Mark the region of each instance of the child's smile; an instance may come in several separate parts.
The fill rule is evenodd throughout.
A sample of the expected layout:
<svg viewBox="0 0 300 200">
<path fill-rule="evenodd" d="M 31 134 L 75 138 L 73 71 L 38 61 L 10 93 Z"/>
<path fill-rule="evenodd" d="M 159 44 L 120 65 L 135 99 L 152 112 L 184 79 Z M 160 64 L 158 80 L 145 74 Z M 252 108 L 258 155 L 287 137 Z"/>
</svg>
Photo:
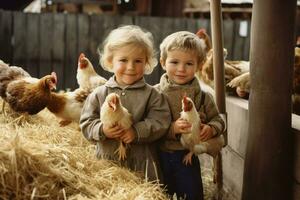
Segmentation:
<svg viewBox="0 0 300 200">
<path fill-rule="evenodd" d="M 165 63 L 165 68 L 168 76 L 170 80 L 171 80 L 177 84 L 185 84 L 192 80 L 194 77 L 198 67 L 197 57 L 193 51 L 174 50 L 169 52 Z"/>
<path fill-rule="evenodd" d="M 136 46 L 130 45 L 129 46 L 125 46 L 120 48 L 120 49 L 114 51 L 113 56 L 112 63 L 117 82 L 121 85 L 129 85 L 133 84 L 142 78 L 144 74 L 144 70 L 146 62 L 146 55 L 144 50 Z"/>
</svg>

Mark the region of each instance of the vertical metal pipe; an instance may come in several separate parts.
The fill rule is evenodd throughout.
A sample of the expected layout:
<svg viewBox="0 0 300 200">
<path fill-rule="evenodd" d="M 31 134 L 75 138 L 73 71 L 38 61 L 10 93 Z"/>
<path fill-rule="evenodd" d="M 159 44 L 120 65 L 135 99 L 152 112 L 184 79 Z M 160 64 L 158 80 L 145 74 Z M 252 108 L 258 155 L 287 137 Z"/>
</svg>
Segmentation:
<svg viewBox="0 0 300 200">
<path fill-rule="evenodd" d="M 220 112 L 224 117 L 226 122 L 226 115 L 225 92 L 225 86 L 224 71 L 223 48 L 222 25 L 221 1 L 222 0 L 211 0 L 210 3 L 211 22 L 212 34 L 213 59 L 214 73 L 215 97 L 217 106 Z M 220 152 L 215 159 L 214 157 L 214 168 L 215 178 L 217 182 L 219 193 L 218 199 L 221 199 L 220 190 L 222 189 L 223 185 L 222 161 L 222 155 Z M 227 135 L 228 134 L 224 133 L 225 140 L 227 141 Z"/>
<path fill-rule="evenodd" d="M 293 150 L 294 144 L 291 131 L 291 101 L 292 79 L 294 56 L 296 0 L 288 0 L 284 1 L 278 0 L 255 0 L 253 6 L 251 37 L 250 60 L 251 88 L 249 103 L 249 129 L 247 148 L 245 160 L 242 200 L 270 200 L 293 199 Z"/>
</svg>

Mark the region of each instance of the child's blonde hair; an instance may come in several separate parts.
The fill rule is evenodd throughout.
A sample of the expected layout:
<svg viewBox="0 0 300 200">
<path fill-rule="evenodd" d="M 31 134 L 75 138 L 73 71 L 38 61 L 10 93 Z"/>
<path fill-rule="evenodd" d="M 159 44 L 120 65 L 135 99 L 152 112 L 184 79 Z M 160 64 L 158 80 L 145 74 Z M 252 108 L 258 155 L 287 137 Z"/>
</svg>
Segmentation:
<svg viewBox="0 0 300 200">
<path fill-rule="evenodd" d="M 118 28 L 111 31 L 103 43 L 103 51 L 99 51 L 100 55 L 100 63 L 103 68 L 104 69 L 110 72 L 113 72 L 112 60 L 114 51 L 120 48 L 128 45 L 132 45 L 144 48 L 146 56 L 146 63 L 144 73 L 149 75 L 157 64 L 157 59 L 155 53 L 153 42 L 153 37 L 151 33 L 147 31 L 143 30 L 138 26 L 132 25 L 125 25 L 127 26 L 122 26 Z"/>
<path fill-rule="evenodd" d="M 199 65 L 204 61 L 206 56 L 205 47 L 206 47 L 204 41 L 199 38 L 196 34 L 186 31 L 180 31 L 172 34 L 166 37 L 160 45 L 160 59 L 164 62 L 166 61 L 168 52 L 170 51 L 177 50 L 190 51 L 188 50 L 195 51 L 195 52 L 198 58 L 198 63 Z"/>
</svg>

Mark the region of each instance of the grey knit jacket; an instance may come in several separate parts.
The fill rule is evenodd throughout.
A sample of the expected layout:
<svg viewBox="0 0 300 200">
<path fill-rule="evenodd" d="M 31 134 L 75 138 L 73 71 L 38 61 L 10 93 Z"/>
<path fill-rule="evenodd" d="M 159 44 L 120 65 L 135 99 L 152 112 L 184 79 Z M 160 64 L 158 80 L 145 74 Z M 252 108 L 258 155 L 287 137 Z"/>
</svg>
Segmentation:
<svg viewBox="0 0 300 200">
<path fill-rule="evenodd" d="M 169 107 L 166 98 L 151 86 L 145 83 L 144 78 L 134 84 L 122 89 L 117 83 L 113 75 L 106 83 L 106 84 L 97 88 L 90 94 L 85 103 L 81 113 L 80 124 L 81 129 L 85 137 L 90 141 L 96 142 L 97 146 L 96 154 L 98 158 L 104 158 L 116 161 L 117 163 L 130 169 L 144 174 L 151 181 L 159 179 L 158 159 L 156 149 L 156 143 L 154 142 L 166 134 L 170 125 L 171 119 Z M 133 120 L 133 127 L 136 133 L 136 138 L 130 145 L 127 151 L 127 159 L 123 162 L 119 162 L 115 153 L 120 141 L 106 138 L 102 130 L 102 124 L 100 120 L 100 110 L 107 94 L 112 93 L 112 92 L 116 93 L 120 96 L 122 104 L 132 114 Z"/>
</svg>

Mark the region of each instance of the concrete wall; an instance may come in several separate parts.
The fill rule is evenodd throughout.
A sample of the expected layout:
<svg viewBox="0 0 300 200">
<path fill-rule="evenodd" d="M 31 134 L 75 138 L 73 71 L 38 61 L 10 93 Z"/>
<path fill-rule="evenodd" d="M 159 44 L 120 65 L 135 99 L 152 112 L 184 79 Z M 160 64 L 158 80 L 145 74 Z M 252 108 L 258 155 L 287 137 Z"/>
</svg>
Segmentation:
<svg viewBox="0 0 300 200">
<path fill-rule="evenodd" d="M 222 150 L 223 160 L 222 159 L 223 167 L 223 172 L 224 190 L 232 195 L 231 199 L 241 199 L 242 188 L 243 180 L 244 160 L 246 151 L 247 140 L 248 136 L 248 101 L 246 100 L 235 97 L 226 97 L 226 107 L 228 115 L 228 145 Z M 292 132 L 295 136 L 296 145 L 295 162 L 295 182 L 294 199 L 300 199 L 300 116 L 292 114 Z"/>
</svg>

